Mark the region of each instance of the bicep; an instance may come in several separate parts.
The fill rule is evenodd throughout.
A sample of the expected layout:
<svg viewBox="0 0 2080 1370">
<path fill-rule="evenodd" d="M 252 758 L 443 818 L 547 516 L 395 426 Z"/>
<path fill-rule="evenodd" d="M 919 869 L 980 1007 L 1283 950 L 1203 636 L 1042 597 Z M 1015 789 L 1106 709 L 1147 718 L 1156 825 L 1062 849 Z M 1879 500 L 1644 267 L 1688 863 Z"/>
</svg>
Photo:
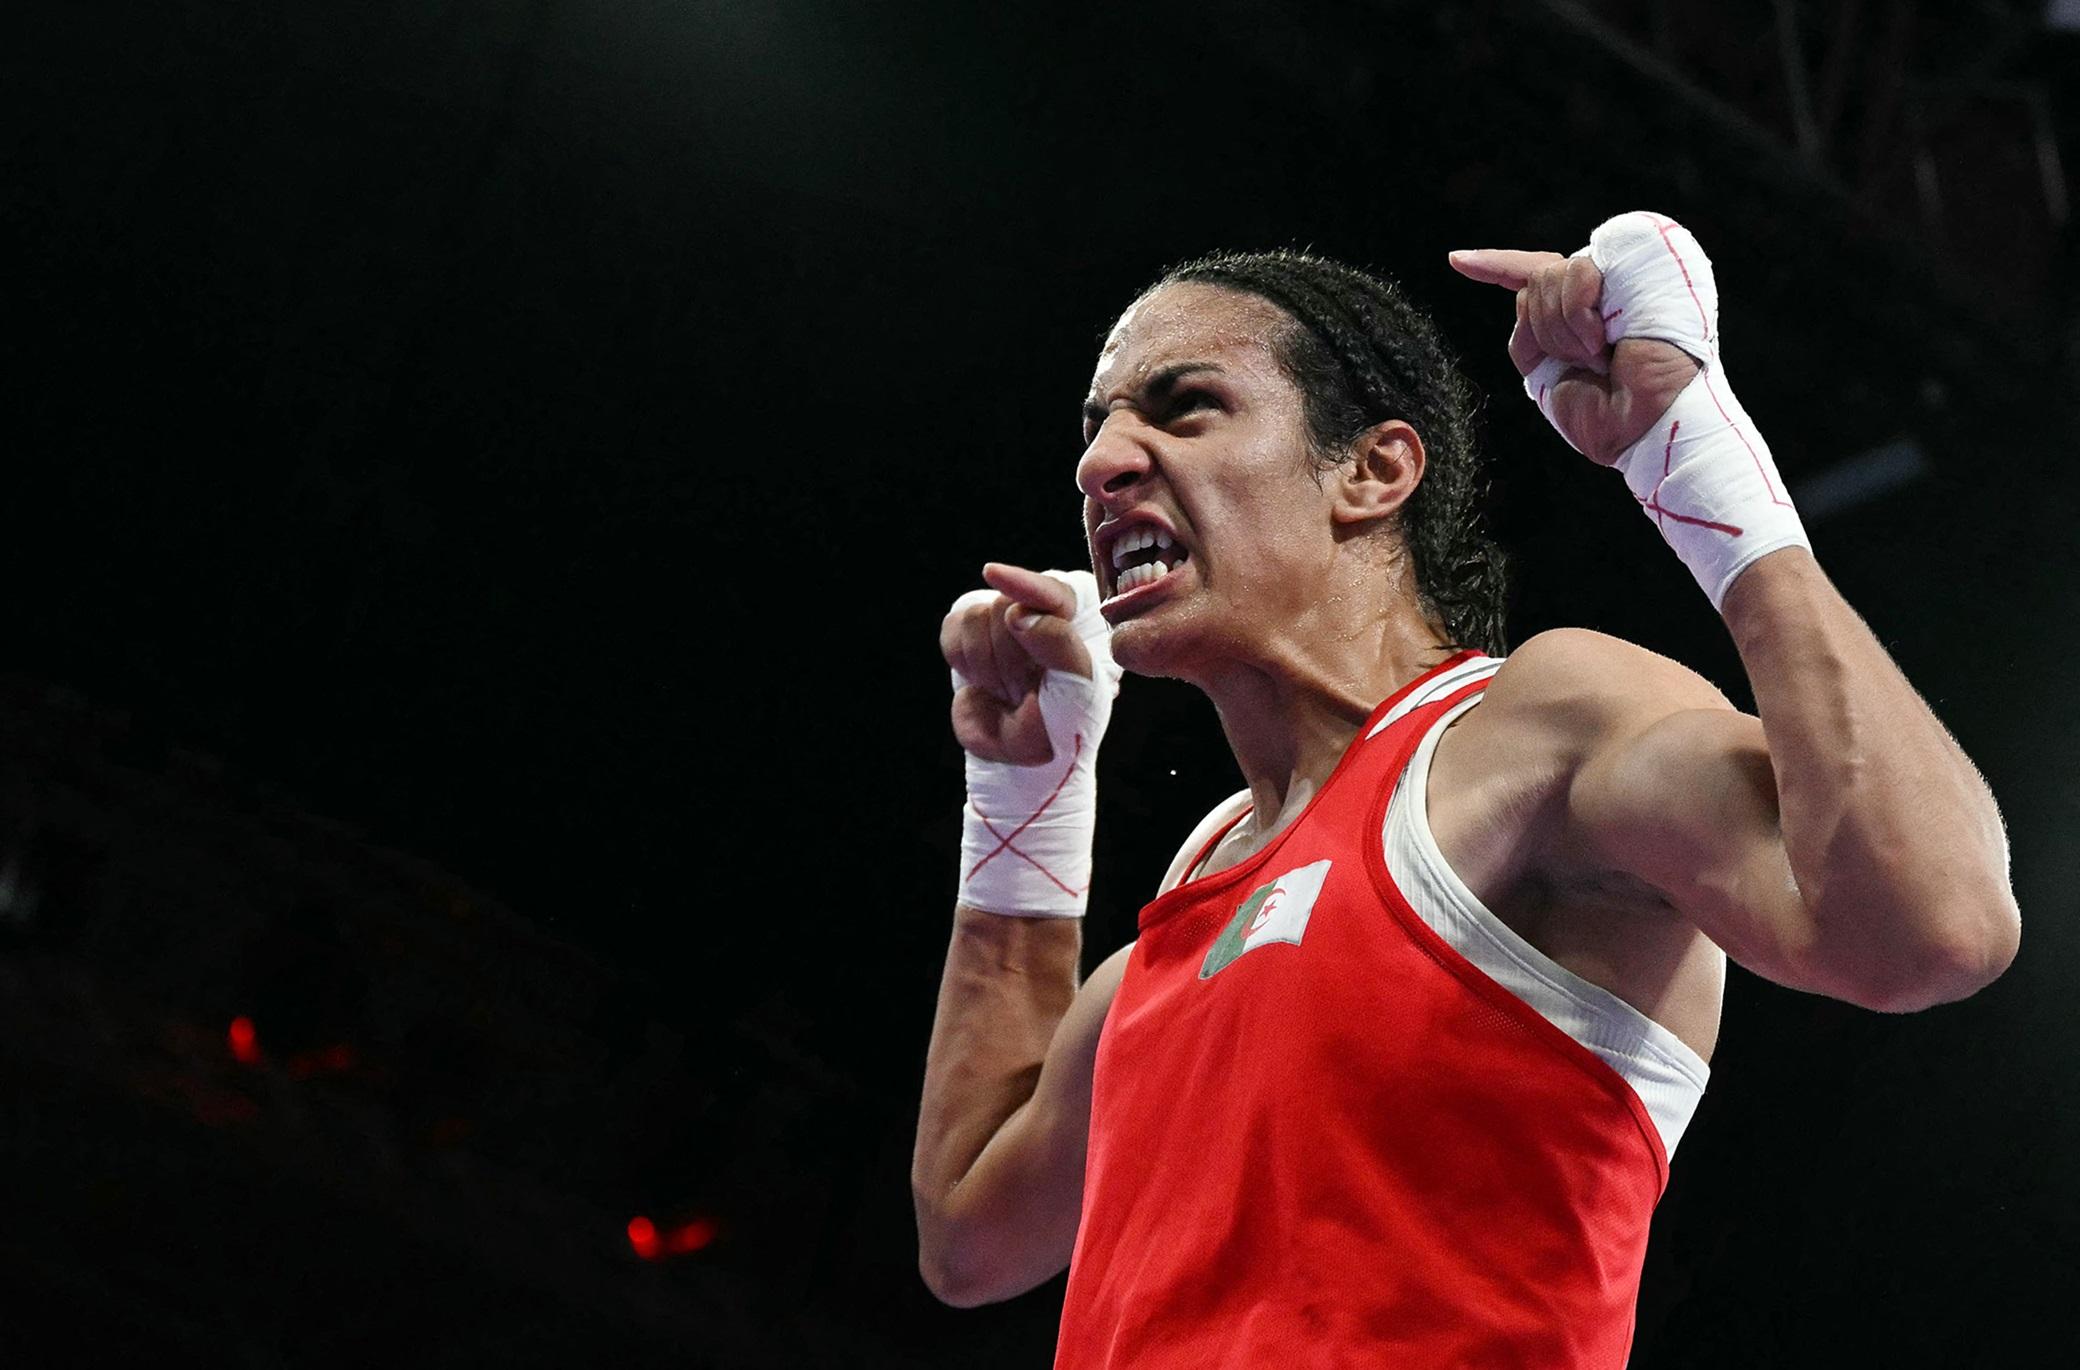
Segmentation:
<svg viewBox="0 0 2080 1370">
<path fill-rule="evenodd" d="M 1725 707 L 1679 708 L 1602 741 L 1588 755 L 1569 784 L 1568 823 L 1600 863 L 1648 884 L 1739 965 L 1776 983 L 1804 991 L 1847 997 L 1821 955 L 1818 928 L 1800 893 L 1782 840 L 1775 778 L 1760 720 Z"/>
</svg>

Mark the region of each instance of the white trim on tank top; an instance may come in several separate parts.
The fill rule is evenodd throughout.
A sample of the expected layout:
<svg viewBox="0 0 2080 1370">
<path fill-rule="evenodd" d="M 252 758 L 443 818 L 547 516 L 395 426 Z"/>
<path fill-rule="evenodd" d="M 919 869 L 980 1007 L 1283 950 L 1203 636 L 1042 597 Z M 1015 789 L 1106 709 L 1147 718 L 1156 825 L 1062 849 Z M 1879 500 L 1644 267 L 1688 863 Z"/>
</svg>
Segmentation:
<svg viewBox="0 0 2080 1370">
<path fill-rule="evenodd" d="M 1473 681 L 1493 676 L 1501 667 L 1502 659 L 1478 654 L 1441 674 L 1395 704 L 1365 735 L 1367 740 L 1383 731 L 1417 707 L 1448 695 L 1458 688 Z"/>
<path fill-rule="evenodd" d="M 1478 692 L 1449 709 L 1431 724 L 1395 785 L 1382 832 L 1387 871 L 1417 914 L 1470 962 L 1610 1066 L 1634 1089 L 1659 1131 L 1665 1152 L 1671 1159 L 1709 1081 L 1710 1066 L 1676 1034 L 1618 996 L 1554 962 L 1487 908 L 1448 864 L 1436 842 L 1427 818 L 1427 784 L 1431 760 L 1444 729 L 1481 700 Z M 1501 662 L 1483 657 L 1488 676 Z M 1424 697 L 1437 698 L 1440 691 L 1425 689 Z"/>
</svg>

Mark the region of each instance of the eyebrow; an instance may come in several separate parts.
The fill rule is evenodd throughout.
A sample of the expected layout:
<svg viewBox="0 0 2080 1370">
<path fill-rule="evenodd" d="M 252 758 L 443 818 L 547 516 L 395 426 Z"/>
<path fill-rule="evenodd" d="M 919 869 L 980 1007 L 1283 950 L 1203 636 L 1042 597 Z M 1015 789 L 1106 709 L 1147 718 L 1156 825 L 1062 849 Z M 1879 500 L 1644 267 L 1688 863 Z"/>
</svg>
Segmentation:
<svg viewBox="0 0 2080 1370">
<path fill-rule="evenodd" d="M 1183 377 L 1198 372 L 1225 373 L 1222 365 L 1209 361 L 1185 361 L 1169 364 L 1156 370 L 1142 384 L 1140 392 L 1145 398 L 1159 402 L 1167 398 Z M 1095 394 L 1086 398 L 1083 408 L 1083 419 L 1086 424 L 1103 422 L 1109 410 L 1097 402 L 1097 398 Z"/>
</svg>

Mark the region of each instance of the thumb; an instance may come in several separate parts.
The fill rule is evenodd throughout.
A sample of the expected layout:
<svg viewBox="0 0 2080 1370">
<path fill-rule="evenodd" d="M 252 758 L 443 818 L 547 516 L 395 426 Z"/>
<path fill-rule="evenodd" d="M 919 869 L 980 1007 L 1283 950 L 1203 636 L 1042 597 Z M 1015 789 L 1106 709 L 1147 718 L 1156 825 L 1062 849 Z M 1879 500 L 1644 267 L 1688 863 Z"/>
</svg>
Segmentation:
<svg viewBox="0 0 2080 1370">
<path fill-rule="evenodd" d="M 1057 613 L 1044 612 L 1015 603 L 1006 607 L 1006 622 L 1033 661 L 1044 669 L 1065 671 L 1090 679 L 1093 675 L 1093 665 L 1089 649 L 1066 618 Z"/>
<path fill-rule="evenodd" d="M 985 581 L 1013 602 L 1005 609 L 1005 622 L 1030 657 L 1045 670 L 1063 670 L 1091 679 L 1094 673 L 1090 652 L 1071 623 L 1077 612 L 1077 592 L 1057 577 L 1002 563 L 989 563 L 982 569 Z"/>
</svg>

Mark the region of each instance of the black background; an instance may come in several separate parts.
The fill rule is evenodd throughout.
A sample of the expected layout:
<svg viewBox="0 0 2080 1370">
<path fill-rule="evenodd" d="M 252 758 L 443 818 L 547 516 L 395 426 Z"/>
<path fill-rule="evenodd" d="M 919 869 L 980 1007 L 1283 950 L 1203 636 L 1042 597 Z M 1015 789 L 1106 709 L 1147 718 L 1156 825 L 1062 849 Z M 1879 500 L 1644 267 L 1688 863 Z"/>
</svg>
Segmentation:
<svg viewBox="0 0 2080 1370">
<path fill-rule="evenodd" d="M 986 1311 L 941 1309 L 916 1279 L 906 1160 L 950 901 L 961 789 L 935 627 L 984 560 L 1078 565 L 1075 417 L 1102 329 L 1164 264 L 1219 246 L 1305 245 L 1392 272 L 1437 319 L 1485 393 L 1496 524 L 1515 561 L 1511 637 L 1581 623 L 1677 656 L 1747 702 L 1724 628 L 1613 479 L 1567 452 L 1522 400 L 1504 355 L 1510 300 L 1445 268 L 1453 246 L 1575 247 L 1609 213 L 1646 206 L 1682 217 L 1718 263 L 1729 370 L 1795 488 L 1862 451 L 1907 438 L 1926 455 L 1918 480 L 1808 524 L 1820 559 L 1986 774 L 2010 822 L 2025 948 L 2007 977 L 1965 1004 L 1881 1017 L 1733 973 L 1713 1078 L 1655 1220 L 1635 1366 L 2013 1365 L 2069 1355 L 2080 1246 L 2070 989 L 2080 793 L 2072 233 L 2044 202 L 2038 146 L 1994 88 L 2050 90 L 2050 138 L 2072 139 L 2073 38 L 2037 32 L 2024 4 L 1935 17 L 1898 4 L 1807 15 L 1826 143 L 1800 153 L 1769 6 L 1152 4 L 1063 16 L 1042 8 L 483 0 L 19 6 L 5 48 L 8 423 L 5 500 L 6 847 L 44 896 L 7 945 L 10 1093 L 0 1309 L 24 1364 L 134 1355 L 211 1364 L 1048 1364 L 1061 1282 Z M 1180 686 L 1129 680 L 1108 744 L 1088 963 L 1119 945 L 1178 839 L 1237 780 L 1209 711 Z M 716 1221 L 706 1250 L 645 1264 L 620 1233 L 634 1212 Z M 239 1012 L 283 1051 L 245 1069 L 211 1045 Z M 290 1052 L 345 1037 L 364 1066 L 328 1075 Z"/>
</svg>

